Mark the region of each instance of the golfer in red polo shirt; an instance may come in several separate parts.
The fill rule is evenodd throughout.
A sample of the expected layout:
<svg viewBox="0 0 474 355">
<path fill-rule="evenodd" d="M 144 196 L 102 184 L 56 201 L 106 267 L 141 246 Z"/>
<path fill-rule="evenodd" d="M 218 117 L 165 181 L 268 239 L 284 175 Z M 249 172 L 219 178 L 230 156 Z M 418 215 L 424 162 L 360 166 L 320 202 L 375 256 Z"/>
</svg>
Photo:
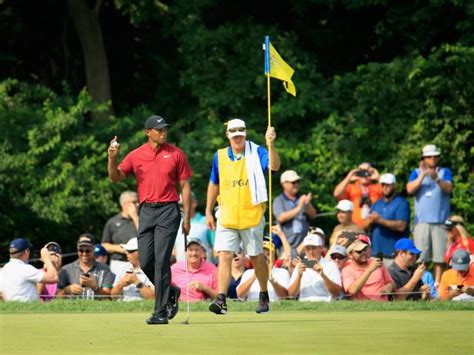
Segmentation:
<svg viewBox="0 0 474 355">
<path fill-rule="evenodd" d="M 108 150 L 108 173 L 110 180 L 114 183 L 121 181 L 133 173 L 137 183 L 140 206 L 138 240 L 138 248 L 140 264 L 142 269 L 155 286 L 155 309 L 153 315 L 145 321 L 149 324 L 166 324 L 177 314 L 180 289 L 171 286 L 170 256 L 174 245 L 181 218 L 180 211 L 178 204 L 179 196 L 176 186 L 179 182 L 182 191 L 184 212 L 182 227 L 183 233 L 188 234 L 190 230 L 190 223 L 191 187 L 189 182 L 192 172 L 185 154 L 178 148 L 167 143 L 167 134 L 169 125 L 163 117 L 154 114 L 146 120 L 144 127 L 149 141 L 127 154 L 121 163 L 117 165 L 116 158 L 120 148 L 116 137 L 111 141 Z"/>
</svg>

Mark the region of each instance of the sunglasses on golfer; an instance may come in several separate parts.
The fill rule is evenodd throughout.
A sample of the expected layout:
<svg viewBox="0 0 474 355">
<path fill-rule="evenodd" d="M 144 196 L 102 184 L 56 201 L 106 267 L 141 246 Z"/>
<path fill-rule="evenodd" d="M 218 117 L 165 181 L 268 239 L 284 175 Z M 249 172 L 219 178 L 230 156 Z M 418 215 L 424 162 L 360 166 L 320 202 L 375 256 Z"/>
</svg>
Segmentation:
<svg viewBox="0 0 474 355">
<path fill-rule="evenodd" d="M 235 128 L 231 128 L 227 130 L 229 133 L 242 132 L 243 132 L 247 129 L 244 127 L 239 127 Z"/>
</svg>

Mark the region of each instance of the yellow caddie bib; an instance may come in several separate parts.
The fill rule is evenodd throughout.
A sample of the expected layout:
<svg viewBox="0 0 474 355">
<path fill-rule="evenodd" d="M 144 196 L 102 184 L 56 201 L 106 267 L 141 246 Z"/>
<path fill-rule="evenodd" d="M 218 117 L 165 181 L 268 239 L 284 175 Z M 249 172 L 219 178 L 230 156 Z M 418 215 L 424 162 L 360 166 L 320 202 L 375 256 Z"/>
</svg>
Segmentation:
<svg viewBox="0 0 474 355">
<path fill-rule="evenodd" d="M 248 180 L 245 158 L 244 156 L 239 160 L 232 161 L 228 155 L 228 148 L 218 150 L 219 184 L 219 203 L 220 223 L 224 228 L 240 229 L 244 229 L 257 226 L 260 222 L 265 209 L 265 203 L 253 206 Z"/>
</svg>

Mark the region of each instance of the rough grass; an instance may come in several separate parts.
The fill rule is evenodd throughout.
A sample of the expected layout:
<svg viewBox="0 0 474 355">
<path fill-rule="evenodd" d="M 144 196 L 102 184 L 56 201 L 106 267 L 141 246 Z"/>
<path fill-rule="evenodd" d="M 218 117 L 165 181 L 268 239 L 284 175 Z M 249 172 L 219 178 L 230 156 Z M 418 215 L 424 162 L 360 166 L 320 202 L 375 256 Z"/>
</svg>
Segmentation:
<svg viewBox="0 0 474 355">
<path fill-rule="evenodd" d="M 474 311 L 474 302 L 458 302 L 440 301 L 422 302 L 404 301 L 380 303 L 367 301 L 363 302 L 341 301 L 328 303 L 318 302 L 279 301 L 271 304 L 271 309 L 276 312 L 297 311 L 340 312 L 405 311 L 462 311 L 466 310 L 470 311 Z M 140 312 L 151 312 L 153 305 L 152 301 L 127 302 L 107 301 L 73 300 L 55 300 L 55 301 L 43 303 L 32 302 L 28 303 L 14 302 L 0 302 L 0 313 L 46 313 L 99 312 L 103 313 Z M 228 306 L 230 312 L 252 312 L 256 306 L 256 302 L 247 302 L 229 301 Z M 208 302 L 199 302 L 190 304 L 191 312 L 208 311 Z M 186 303 L 180 302 L 180 312 L 185 312 L 186 307 Z"/>
</svg>

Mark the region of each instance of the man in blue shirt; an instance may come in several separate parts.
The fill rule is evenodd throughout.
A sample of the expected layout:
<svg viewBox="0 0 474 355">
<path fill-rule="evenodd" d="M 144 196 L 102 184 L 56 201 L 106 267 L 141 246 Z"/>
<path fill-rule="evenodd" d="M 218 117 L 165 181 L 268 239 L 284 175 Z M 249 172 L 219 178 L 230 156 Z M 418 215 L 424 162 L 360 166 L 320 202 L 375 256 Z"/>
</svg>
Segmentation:
<svg viewBox="0 0 474 355">
<path fill-rule="evenodd" d="M 309 220 L 316 217 L 317 212 L 311 202 L 312 197 L 312 193 L 304 194 L 299 194 L 300 184 L 300 177 L 294 170 L 287 170 L 282 174 L 280 179 L 283 189 L 283 193 L 276 197 L 273 202 L 273 214 L 287 238 L 292 250 L 292 257 L 296 256 L 298 248 L 307 234 L 309 227 Z"/>
<path fill-rule="evenodd" d="M 435 264 L 435 284 L 439 284 L 443 268 L 445 250 L 447 242 L 447 236 L 446 231 L 442 228 L 444 221 L 450 216 L 450 197 L 453 187 L 452 173 L 450 169 L 439 166 L 440 150 L 434 145 L 430 144 L 423 147 L 422 159 L 417 169 L 413 170 L 406 185 L 406 189 L 409 194 L 415 195 L 414 239 L 416 247 L 422 251 L 421 257 L 426 261 L 433 261 Z"/>
<path fill-rule="evenodd" d="M 372 228 L 372 255 L 383 254 L 384 263 L 387 267 L 392 263 L 395 244 L 399 239 L 409 237 L 408 229 L 410 218 L 410 210 L 408 200 L 397 194 L 396 187 L 396 179 L 393 174 L 388 173 L 381 176 L 380 181 L 384 197 L 376 201 L 372 206 L 368 218 L 364 220 L 364 229 Z"/>
</svg>

